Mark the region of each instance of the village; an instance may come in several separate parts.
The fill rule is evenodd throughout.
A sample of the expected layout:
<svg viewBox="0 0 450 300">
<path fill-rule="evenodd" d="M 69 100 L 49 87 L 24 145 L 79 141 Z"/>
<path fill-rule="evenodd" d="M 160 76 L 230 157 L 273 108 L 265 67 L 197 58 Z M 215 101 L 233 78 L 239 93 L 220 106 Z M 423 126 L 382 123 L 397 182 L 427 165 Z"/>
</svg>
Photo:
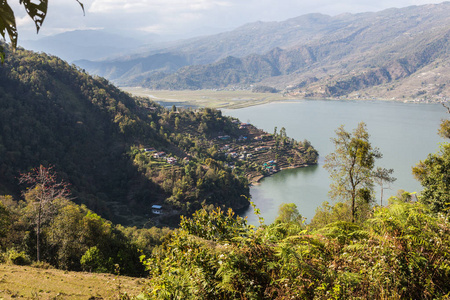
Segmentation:
<svg viewBox="0 0 450 300">
<path fill-rule="evenodd" d="M 210 141 L 217 147 L 220 154 L 220 159 L 226 167 L 233 169 L 239 166 L 245 170 L 245 175 L 250 184 L 256 184 L 263 178 L 287 168 L 293 168 L 304 167 L 315 163 L 317 153 L 310 157 L 307 147 L 310 147 L 309 142 L 306 146 L 301 142 L 297 142 L 282 135 L 276 135 L 265 132 L 248 123 L 239 123 L 239 134 L 235 136 L 225 135 L 218 135 Z M 184 157 L 176 157 L 171 154 L 156 149 L 151 147 L 147 147 L 140 150 L 150 156 L 153 161 L 157 162 L 162 166 L 182 166 L 188 164 L 190 160 L 189 154 Z"/>
</svg>

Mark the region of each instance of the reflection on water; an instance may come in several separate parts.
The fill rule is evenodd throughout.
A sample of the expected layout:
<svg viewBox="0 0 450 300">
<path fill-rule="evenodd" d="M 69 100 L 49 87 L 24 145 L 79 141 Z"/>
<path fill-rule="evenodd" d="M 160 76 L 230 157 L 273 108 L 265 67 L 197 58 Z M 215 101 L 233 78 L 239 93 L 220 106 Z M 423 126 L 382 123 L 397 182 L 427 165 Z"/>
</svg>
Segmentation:
<svg viewBox="0 0 450 300">
<path fill-rule="evenodd" d="M 265 224 L 269 224 L 274 221 L 278 213 L 279 206 L 284 203 L 295 203 L 302 215 L 310 220 L 314 214 L 317 206 L 317 202 L 321 203 L 327 199 L 323 197 L 328 191 L 323 185 L 318 176 L 314 176 L 314 174 L 321 171 L 321 167 L 317 165 L 311 167 L 284 170 L 269 177 L 263 179 L 260 184 L 252 187 L 251 192 L 252 198 L 258 208 L 262 210 L 262 215 L 265 220 Z M 253 208 L 251 207 L 243 214 L 247 216 L 250 224 L 258 224 L 258 218 L 253 213 Z"/>
<path fill-rule="evenodd" d="M 319 152 L 319 165 L 306 168 L 285 170 L 270 177 L 263 179 L 260 184 L 251 188 L 252 200 L 260 210 L 268 225 L 274 221 L 281 203 L 296 203 L 300 213 L 310 221 L 314 214 L 316 209 L 324 201 L 329 201 L 328 194 L 330 181 L 328 172 L 322 167 L 325 156 L 335 149 L 329 138 L 335 135 L 335 131 L 340 125 L 344 125 L 347 131 L 352 131 L 360 121 L 366 122 L 372 145 L 378 147 L 383 154 L 383 158 L 377 162 L 378 166 L 394 169 L 394 176 L 399 179 L 391 185 L 391 190 L 384 190 L 385 200 L 391 195 L 395 195 L 398 189 L 404 189 L 408 191 L 420 191 L 421 187 L 411 174 L 411 167 L 426 157 L 429 153 L 436 152 L 438 148 L 438 143 L 444 141 L 436 134 L 442 118 L 448 117 L 440 104 L 419 104 L 379 101 L 341 101 L 319 100 L 299 100 L 284 103 L 273 103 L 234 110 L 223 110 L 224 114 L 249 122 L 268 132 L 273 132 L 274 127 L 285 127 L 289 136 L 301 141 L 305 139 L 309 140 Z M 246 214 L 251 224 L 258 224 L 257 219 L 250 208 Z"/>
</svg>

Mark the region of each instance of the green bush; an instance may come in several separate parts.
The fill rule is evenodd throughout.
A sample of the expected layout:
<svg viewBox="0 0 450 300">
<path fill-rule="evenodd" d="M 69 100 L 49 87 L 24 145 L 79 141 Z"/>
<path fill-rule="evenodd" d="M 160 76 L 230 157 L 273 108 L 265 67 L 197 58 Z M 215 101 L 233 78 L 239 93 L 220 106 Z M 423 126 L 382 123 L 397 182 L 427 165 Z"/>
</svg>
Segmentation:
<svg viewBox="0 0 450 300">
<path fill-rule="evenodd" d="M 24 251 L 20 251 L 20 252 L 14 249 L 9 249 L 5 254 L 6 258 L 6 262 L 11 264 L 18 265 L 30 265 L 31 263 L 31 261 L 29 257 Z"/>
<path fill-rule="evenodd" d="M 89 248 L 81 258 L 80 262 L 84 270 L 92 272 L 96 272 L 101 273 L 108 272 L 107 262 L 105 260 L 103 255 L 100 251 L 96 246 Z"/>
</svg>

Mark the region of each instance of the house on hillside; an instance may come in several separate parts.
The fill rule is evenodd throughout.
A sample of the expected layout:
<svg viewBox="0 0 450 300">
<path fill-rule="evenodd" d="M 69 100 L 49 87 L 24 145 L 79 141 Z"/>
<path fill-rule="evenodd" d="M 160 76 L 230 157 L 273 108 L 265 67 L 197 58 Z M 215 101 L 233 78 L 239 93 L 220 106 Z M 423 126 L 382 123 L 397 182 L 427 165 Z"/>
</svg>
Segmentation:
<svg viewBox="0 0 450 300">
<path fill-rule="evenodd" d="M 166 156 L 166 153 L 162 151 L 160 152 L 154 153 L 153 156 L 155 158 L 162 158 Z"/>
<path fill-rule="evenodd" d="M 166 158 L 166 160 L 168 163 L 173 165 L 177 163 L 177 159 L 173 157 L 170 157 Z"/>
<path fill-rule="evenodd" d="M 152 205 L 152 213 L 154 214 L 158 214 L 158 215 L 162 214 L 162 206 L 160 205 Z"/>
<path fill-rule="evenodd" d="M 242 129 L 246 128 L 252 124 L 246 123 L 241 123 L 239 129 Z"/>
</svg>

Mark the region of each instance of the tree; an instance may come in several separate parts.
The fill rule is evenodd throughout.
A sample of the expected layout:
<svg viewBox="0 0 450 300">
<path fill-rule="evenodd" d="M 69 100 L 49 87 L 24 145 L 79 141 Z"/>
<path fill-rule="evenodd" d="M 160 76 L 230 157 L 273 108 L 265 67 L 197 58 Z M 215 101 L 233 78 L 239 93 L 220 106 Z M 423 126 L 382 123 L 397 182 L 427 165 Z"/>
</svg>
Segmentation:
<svg viewBox="0 0 450 300">
<path fill-rule="evenodd" d="M 296 205 L 293 203 L 288 203 L 290 204 L 283 203 L 285 204 L 281 204 L 278 211 L 278 215 L 275 221 L 276 222 L 290 223 L 292 222 L 301 224 L 303 219 L 301 214 L 299 212 Z"/>
<path fill-rule="evenodd" d="M 2 0 L 0 4 L 0 32 L 5 40 L 6 38 L 6 33 L 8 34 L 11 44 L 12 48 L 15 49 L 17 45 L 18 35 L 15 18 L 14 12 L 8 4 L 7 0 Z M 32 0 L 19 0 L 20 4 L 24 6 L 27 13 L 32 20 L 35 24 L 38 33 L 42 25 L 47 14 L 48 0 L 39 0 L 32 2 Z M 0 45 L 0 57 L 3 64 L 4 61 L 4 50 Z M 84 13 L 84 5 L 78 0 L 74 0 L 79 3 Z"/>
<path fill-rule="evenodd" d="M 440 145 L 440 151 L 429 155 L 424 161 L 420 161 L 413 169 L 413 174 L 420 182 L 424 189 L 421 193 L 421 200 L 430 205 L 432 210 L 436 212 L 448 212 L 450 209 L 450 143 L 444 143 Z M 450 120 L 442 120 L 438 134 L 445 138 L 450 139 Z M 450 114 L 450 108 L 444 104 L 443 105 L 448 111 Z"/>
<path fill-rule="evenodd" d="M 387 169 L 379 167 L 378 167 L 375 172 L 375 176 L 374 178 L 375 182 L 379 185 L 381 189 L 380 200 L 380 206 L 382 206 L 383 197 L 383 193 L 384 189 L 388 189 L 389 187 L 389 183 L 396 181 L 395 177 L 390 176 L 393 172 L 395 170 L 391 169 Z M 386 188 L 385 184 L 388 184 Z"/>
<path fill-rule="evenodd" d="M 413 174 L 419 181 L 424 188 L 421 194 L 421 200 L 430 205 L 432 210 L 436 212 L 440 212 L 449 211 L 450 207 L 450 143 L 445 143 L 440 146 L 440 151 L 436 153 L 430 154 L 428 156 L 424 161 L 420 161 L 413 169 Z"/>
<path fill-rule="evenodd" d="M 22 174 L 19 179 L 21 184 L 27 184 L 30 186 L 25 194 L 26 199 L 30 202 L 31 207 L 34 211 L 34 221 L 36 228 L 36 233 L 37 261 L 40 261 L 40 236 L 42 223 L 53 215 L 54 211 L 54 202 L 56 199 L 67 198 L 70 194 L 68 187 L 68 184 L 61 181 L 57 181 L 56 175 L 52 169 L 52 167 L 47 168 L 41 165 L 39 167 L 28 173 Z"/>
<path fill-rule="evenodd" d="M 5 196 L 1 196 L 0 199 L 0 238 L 4 237 L 8 231 L 9 223 L 9 213 L 7 209 L 2 202 L 1 199 L 1 198 Z"/>
<path fill-rule="evenodd" d="M 373 183 L 376 176 L 374 170 L 375 160 L 381 158 L 382 155 L 377 148 L 372 148 L 369 138 L 365 123 L 362 121 L 352 133 L 346 132 L 342 124 L 335 132 L 337 137 L 331 139 L 335 146 L 336 151 L 326 156 L 324 167 L 330 172 L 330 176 L 333 182 L 330 184 L 331 189 L 329 193 L 332 199 L 340 199 L 346 201 L 350 200 L 351 206 L 352 222 L 355 222 L 357 209 L 357 205 L 361 206 L 366 205 L 370 202 L 373 191 Z"/>
<path fill-rule="evenodd" d="M 450 139 L 450 120 L 446 119 L 448 120 L 442 120 L 439 131 L 438 132 L 439 135 L 445 138 Z M 449 113 L 450 115 L 450 107 L 448 106 L 444 103 L 441 104 L 447 109 L 447 113 Z"/>
</svg>

